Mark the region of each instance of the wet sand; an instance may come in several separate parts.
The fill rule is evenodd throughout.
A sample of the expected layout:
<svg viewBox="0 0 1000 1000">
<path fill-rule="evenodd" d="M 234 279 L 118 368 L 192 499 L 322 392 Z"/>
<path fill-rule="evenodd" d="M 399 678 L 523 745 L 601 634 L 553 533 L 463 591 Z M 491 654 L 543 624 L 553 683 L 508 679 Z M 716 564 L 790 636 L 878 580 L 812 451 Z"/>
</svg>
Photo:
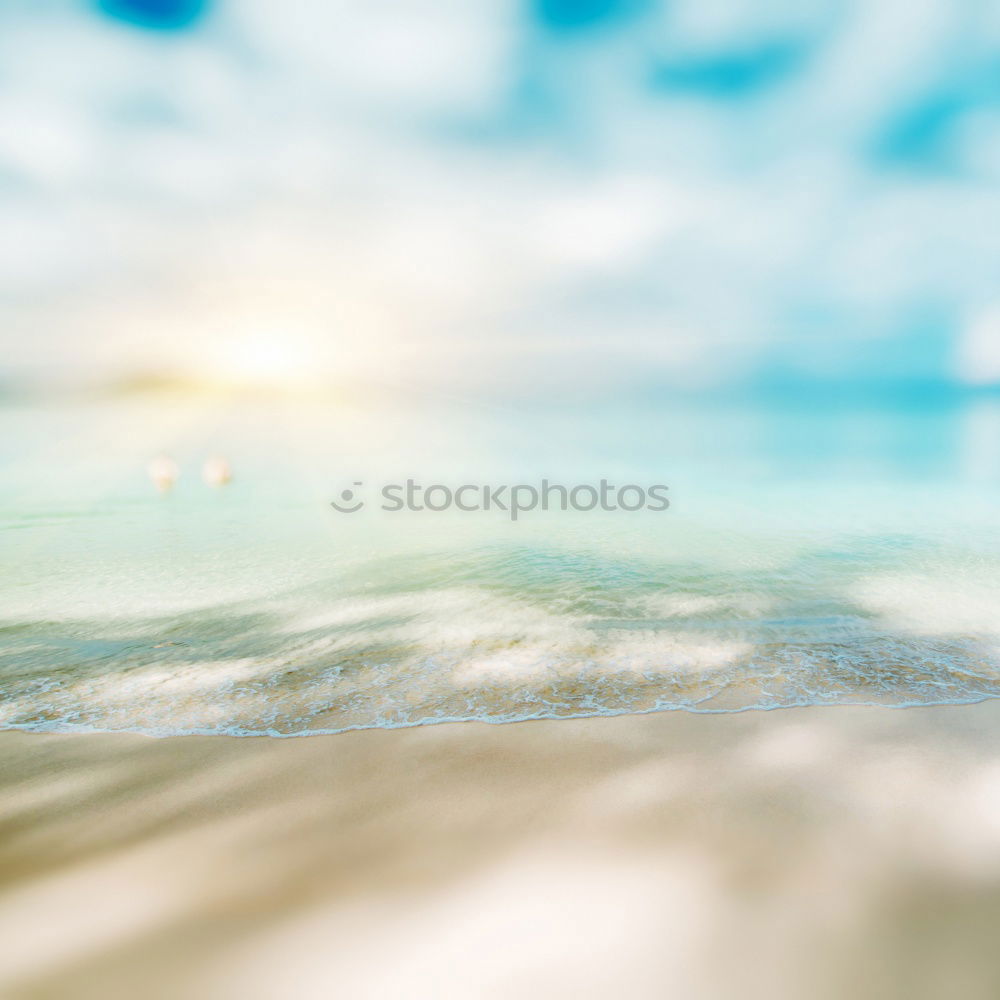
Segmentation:
<svg viewBox="0 0 1000 1000">
<path fill-rule="evenodd" d="M 899 710 L 842 707 L 703 717 L 682 713 L 495 726 L 465 724 L 282 740 L 0 733 L 0 996 L 40 998 L 590 998 L 970 998 L 1000 997 L 1000 701 L 977 705 Z"/>
</svg>

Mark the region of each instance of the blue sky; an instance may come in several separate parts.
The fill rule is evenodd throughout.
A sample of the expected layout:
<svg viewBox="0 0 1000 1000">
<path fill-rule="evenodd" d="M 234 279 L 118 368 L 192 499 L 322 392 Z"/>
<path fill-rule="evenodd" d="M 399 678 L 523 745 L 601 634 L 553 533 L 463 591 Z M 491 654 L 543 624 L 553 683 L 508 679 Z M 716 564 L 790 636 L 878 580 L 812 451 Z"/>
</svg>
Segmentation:
<svg viewBox="0 0 1000 1000">
<path fill-rule="evenodd" d="M 484 392 L 516 385 L 541 392 L 791 385 L 990 387 L 1000 381 L 1000 7 L 971 0 L 805 0 L 534 0 L 530 3 L 453 0 L 76 0 L 21 0 L 0 9 L 0 206 L 5 222 L 0 252 L 0 343 L 4 373 L 96 378 L 135 371 L 196 369 L 212 353 L 260 336 L 286 338 L 333 378 L 369 377 Z"/>
</svg>

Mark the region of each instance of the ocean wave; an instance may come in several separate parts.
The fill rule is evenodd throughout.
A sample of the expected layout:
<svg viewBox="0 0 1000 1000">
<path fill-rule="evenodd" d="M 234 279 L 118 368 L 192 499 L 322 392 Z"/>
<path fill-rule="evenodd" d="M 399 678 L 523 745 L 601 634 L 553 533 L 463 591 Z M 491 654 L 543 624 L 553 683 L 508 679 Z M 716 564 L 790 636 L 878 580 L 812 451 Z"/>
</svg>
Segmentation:
<svg viewBox="0 0 1000 1000">
<path fill-rule="evenodd" d="M 977 583 L 951 571 L 959 606 L 949 619 L 944 584 L 936 617 L 922 615 L 928 588 L 866 560 L 830 560 L 817 552 L 790 565 L 732 573 L 645 559 L 619 560 L 557 550 L 492 548 L 371 562 L 333 580 L 298 588 L 263 601 L 236 602 L 158 617 L 15 622 L 4 625 L 0 727 L 52 731 L 134 731 L 157 735 L 192 733 L 286 736 L 473 720 L 492 723 L 675 710 L 726 712 L 807 705 L 876 704 L 891 706 L 973 702 L 1000 695 L 1000 643 L 979 611 L 971 615 L 960 597 Z M 907 586 L 888 587 L 886 580 L 906 580 Z"/>
</svg>

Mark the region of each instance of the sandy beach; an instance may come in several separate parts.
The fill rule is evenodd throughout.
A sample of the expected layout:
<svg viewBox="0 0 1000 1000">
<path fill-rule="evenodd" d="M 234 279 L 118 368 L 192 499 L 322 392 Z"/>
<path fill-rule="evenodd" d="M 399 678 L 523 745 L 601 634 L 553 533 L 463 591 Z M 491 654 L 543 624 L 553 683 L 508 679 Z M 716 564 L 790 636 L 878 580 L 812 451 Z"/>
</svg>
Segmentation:
<svg viewBox="0 0 1000 1000">
<path fill-rule="evenodd" d="M 371 2 L 367 0 L 17 0 L 0 4 L 0 964 L 0 1000 L 1000 1000 L 1000 2 L 935 0 L 841 3 L 567 0 Z"/>
<path fill-rule="evenodd" d="M 898 710 L 844 707 L 704 716 L 682 713 L 505 725 L 464 724 L 289 739 L 0 734 L 0 994 L 30 998 L 515 997 L 994 997 L 1000 994 L 1000 968 L 994 945 L 1000 900 L 1000 704 Z"/>
</svg>

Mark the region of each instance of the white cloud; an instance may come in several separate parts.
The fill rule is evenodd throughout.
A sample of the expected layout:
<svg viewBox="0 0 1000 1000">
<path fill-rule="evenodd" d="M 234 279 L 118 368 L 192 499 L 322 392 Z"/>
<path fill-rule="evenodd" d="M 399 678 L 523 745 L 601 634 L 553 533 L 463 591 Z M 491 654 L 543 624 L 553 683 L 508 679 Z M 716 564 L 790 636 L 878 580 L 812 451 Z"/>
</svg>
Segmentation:
<svg viewBox="0 0 1000 1000">
<path fill-rule="evenodd" d="M 0 194 L 6 217 L 2 301 L 7 329 L 20 331 L 3 346 L 8 368 L 44 363 L 58 342 L 62 356 L 101 366 L 125 321 L 149 331 L 127 362 L 159 364 L 184 341 L 169 316 L 256 309 L 259 287 L 315 328 L 358 322 L 358 337 L 381 336 L 388 350 L 420 342 L 428 359 L 464 339 L 470 352 L 489 340 L 491 355 L 522 351 L 524 331 L 579 371 L 589 363 L 572 345 L 576 331 L 601 327 L 620 360 L 613 377 L 685 370 L 704 383 L 704 359 L 715 354 L 724 377 L 736 377 L 808 333 L 794 327 L 795 309 L 812 301 L 836 306 L 857 322 L 846 337 L 824 334 L 842 372 L 863 363 L 856 336 L 899 335 L 900 317 L 930 301 L 955 317 L 979 306 L 994 280 L 1000 197 L 982 178 L 998 163 L 968 123 L 954 149 L 975 163 L 980 177 L 907 182 L 871 156 L 878 129 L 940 83 L 979 24 L 973 5 L 924 0 L 917 4 L 856 5 L 834 16 L 826 4 L 719 5 L 685 2 L 666 9 L 654 33 L 649 21 L 566 50 L 557 36 L 542 40 L 508 4 L 430 0 L 255 3 L 222 6 L 199 31 L 158 37 L 81 11 L 7 14 L 0 41 L 8 82 L 0 110 Z M 644 76 L 668 36 L 694 57 L 717 58 L 769 39 L 798 39 L 809 51 L 786 81 L 741 99 L 649 91 Z M 523 88 L 532 80 L 540 102 L 534 126 Z M 608 356 L 598 351 L 590 364 L 600 379 Z M 965 333 L 960 358 L 968 358 L 975 337 Z"/>
</svg>

